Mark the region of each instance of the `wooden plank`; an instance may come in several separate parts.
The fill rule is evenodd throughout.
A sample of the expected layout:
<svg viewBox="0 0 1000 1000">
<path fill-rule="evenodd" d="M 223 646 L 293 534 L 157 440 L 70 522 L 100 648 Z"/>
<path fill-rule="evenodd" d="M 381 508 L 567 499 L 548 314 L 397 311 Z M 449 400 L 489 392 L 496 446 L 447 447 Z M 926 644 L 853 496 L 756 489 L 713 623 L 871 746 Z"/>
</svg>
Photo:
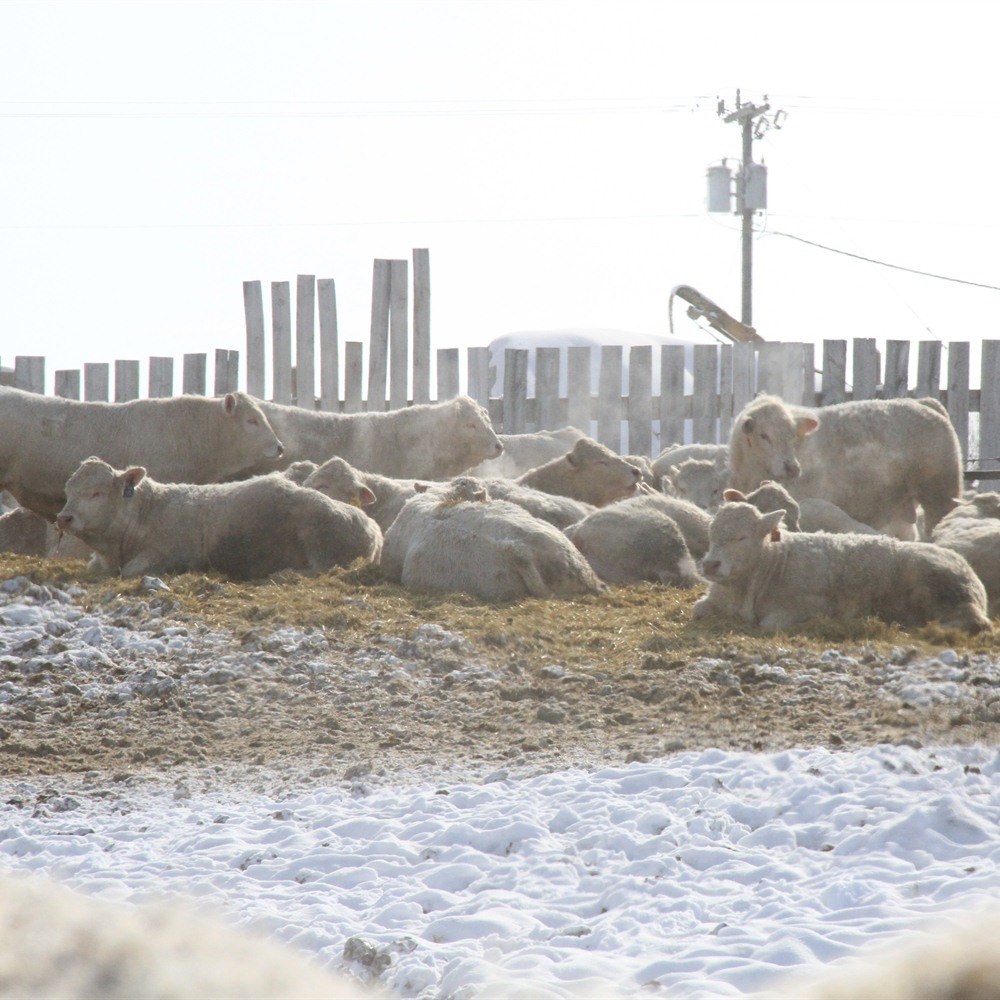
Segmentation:
<svg viewBox="0 0 1000 1000">
<path fill-rule="evenodd" d="M 661 347 L 660 416 L 660 449 L 662 450 L 674 443 L 685 443 L 685 348 L 680 345 L 665 345 Z"/>
<path fill-rule="evenodd" d="M 909 376 L 909 341 L 899 340 L 887 340 L 886 344 L 885 371 L 882 398 L 887 399 L 904 397 L 908 395 Z"/>
<path fill-rule="evenodd" d="M 756 372 L 757 358 L 756 345 L 752 343 L 733 344 L 733 417 L 734 423 L 736 417 L 754 397 L 756 392 Z"/>
<path fill-rule="evenodd" d="M 265 335 L 261 281 L 244 281 L 243 286 L 247 355 L 247 369 L 246 384 L 248 393 L 257 398 L 264 398 L 265 388 Z"/>
<path fill-rule="evenodd" d="M 216 349 L 214 364 L 214 396 L 223 396 L 238 389 L 239 358 L 239 351 L 224 349 Z"/>
<path fill-rule="evenodd" d="M 734 389 L 733 385 L 734 367 L 733 344 L 724 344 L 719 346 L 719 417 L 718 440 L 722 442 L 727 442 L 730 436 L 734 414 L 733 406 L 734 398 Z"/>
<path fill-rule="evenodd" d="M 695 345 L 693 359 L 692 441 L 696 443 L 716 443 L 718 434 L 717 418 L 718 414 L 717 396 L 718 378 L 718 353 L 715 345 Z"/>
<path fill-rule="evenodd" d="M 413 389 L 413 402 L 418 403 L 427 403 L 430 399 L 430 363 L 431 351 L 430 328 L 430 292 L 429 251 L 425 248 L 412 250 L 413 260 L 413 362 L 412 367 Z"/>
<path fill-rule="evenodd" d="M 817 373 L 815 357 L 816 349 L 814 344 L 804 342 L 801 346 L 801 361 L 802 381 L 800 401 L 805 406 L 815 406 L 817 402 Z"/>
<path fill-rule="evenodd" d="M 592 420 L 592 405 L 591 350 L 590 346 L 569 346 L 567 350 L 567 420 L 569 425 L 576 427 L 590 437 L 593 433 Z"/>
<path fill-rule="evenodd" d="M 981 367 L 981 383 L 979 425 L 979 445 L 978 454 L 980 458 L 979 469 L 985 471 L 992 471 L 1000 469 L 1000 340 L 984 340 L 982 344 Z"/>
<path fill-rule="evenodd" d="M 173 395 L 174 367 L 174 359 L 170 357 L 150 357 L 148 372 L 148 398 L 156 398 L 169 397 Z"/>
<path fill-rule="evenodd" d="M 459 396 L 459 348 L 439 349 L 437 353 L 437 398 L 439 402 Z"/>
<path fill-rule="evenodd" d="M 914 393 L 917 398 L 928 397 L 940 399 L 941 351 L 942 345 L 940 341 L 920 341 L 918 347 L 918 359 L 916 383 Z"/>
<path fill-rule="evenodd" d="M 317 283 L 317 301 L 319 320 L 320 342 L 320 410 L 331 412 L 339 410 L 339 353 L 335 279 L 319 279 Z"/>
<path fill-rule="evenodd" d="M 389 316 L 390 328 L 389 409 L 398 409 L 406 407 L 408 399 L 409 357 L 408 282 L 408 261 L 404 260 L 390 261 L 390 301 Z"/>
<path fill-rule="evenodd" d="M 45 380 L 45 360 L 43 356 L 15 356 L 13 385 L 17 388 L 37 394 L 44 394 Z"/>
<path fill-rule="evenodd" d="M 527 401 L 527 377 L 529 354 L 527 349 L 506 348 L 504 354 L 504 377 L 502 419 L 502 432 L 506 434 L 525 433 L 527 429 L 526 423 Z"/>
<path fill-rule="evenodd" d="M 651 456 L 652 446 L 652 346 L 633 346 L 629 352 L 629 381 L 627 407 L 627 443 L 625 447 L 625 454 Z"/>
<path fill-rule="evenodd" d="M 292 403 L 290 284 L 286 282 L 271 282 L 272 326 L 272 398 L 274 402 L 287 405 Z"/>
<path fill-rule="evenodd" d="M 139 398 L 139 360 L 115 360 L 115 391 L 114 398 L 115 402 L 124 402 Z"/>
<path fill-rule="evenodd" d="M 107 363 L 84 363 L 84 401 L 109 401 L 110 368 Z"/>
<path fill-rule="evenodd" d="M 69 399 L 79 400 L 81 391 L 81 375 L 79 370 L 56 370 L 54 386 L 56 396 Z"/>
<path fill-rule="evenodd" d="M 371 319 L 369 347 L 369 359 L 367 403 L 369 411 L 385 410 L 387 379 L 387 359 L 389 326 L 391 261 L 383 259 L 374 259 L 373 270 Z"/>
<path fill-rule="evenodd" d="M 768 342 L 758 344 L 757 391 L 783 397 L 784 387 L 784 365 L 783 344 L 778 342 Z"/>
<path fill-rule="evenodd" d="M 541 347 L 536 350 L 535 359 L 535 379 L 536 423 L 535 430 L 556 430 L 565 425 L 565 408 L 560 399 L 559 391 L 561 352 L 558 347 Z"/>
<path fill-rule="evenodd" d="M 296 363 L 295 401 L 298 406 L 311 410 L 316 409 L 315 384 L 315 275 L 297 275 L 296 307 Z"/>
<path fill-rule="evenodd" d="M 948 393 L 946 407 L 961 444 L 963 459 L 968 460 L 969 456 L 969 395 L 970 367 L 970 346 L 968 342 L 950 342 L 948 354 Z"/>
<path fill-rule="evenodd" d="M 363 342 L 347 341 L 345 345 L 344 398 L 344 413 L 356 413 L 362 411 L 363 362 Z"/>
<path fill-rule="evenodd" d="M 853 344 L 852 391 L 853 400 L 871 399 L 876 398 L 879 379 L 879 360 L 875 338 L 854 338 Z"/>
<path fill-rule="evenodd" d="M 840 403 L 846 401 L 847 342 L 843 340 L 833 340 L 825 339 L 823 343 L 823 357 L 821 395 L 821 405 L 825 406 Z"/>
<path fill-rule="evenodd" d="M 617 453 L 622 453 L 622 419 L 623 415 L 622 386 L 623 348 L 619 345 L 603 345 L 600 349 L 601 362 L 598 383 L 598 417 L 597 440 Z"/>
<path fill-rule="evenodd" d="M 489 408 L 490 378 L 490 350 L 486 347 L 467 348 L 467 387 L 468 395 L 482 406 Z M 418 402 L 415 394 L 414 402 Z"/>
<path fill-rule="evenodd" d="M 183 355 L 182 382 L 182 394 L 206 395 L 207 389 L 207 355 L 203 353 L 189 353 Z"/>
</svg>

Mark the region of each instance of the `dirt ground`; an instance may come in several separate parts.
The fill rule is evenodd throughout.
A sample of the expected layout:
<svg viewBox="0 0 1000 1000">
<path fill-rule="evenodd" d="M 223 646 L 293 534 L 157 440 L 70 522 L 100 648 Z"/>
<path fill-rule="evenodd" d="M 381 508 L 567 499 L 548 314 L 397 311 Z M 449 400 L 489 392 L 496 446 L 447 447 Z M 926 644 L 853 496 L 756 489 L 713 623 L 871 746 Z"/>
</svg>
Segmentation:
<svg viewBox="0 0 1000 1000">
<path fill-rule="evenodd" d="M 929 630 L 908 634 L 873 621 L 796 636 L 765 636 L 691 622 L 690 607 L 698 594 L 645 585 L 616 589 L 610 596 L 490 607 L 468 599 L 416 597 L 359 572 L 340 572 L 315 580 L 292 576 L 244 586 L 192 575 L 165 581 L 170 590 L 147 592 L 139 582 L 89 578 L 81 564 L 57 565 L 6 558 L 0 580 L 20 571 L 37 584 L 79 587 L 76 600 L 115 626 L 152 636 L 183 635 L 179 653 L 108 666 L 130 695 L 87 696 L 65 671 L 36 656 L 28 676 L 15 656 L 0 657 L 0 681 L 8 680 L 0 724 L 0 769 L 6 778 L 96 772 L 118 776 L 207 770 L 249 778 L 261 770 L 304 781 L 385 782 L 449 772 L 484 777 L 497 772 L 530 773 L 559 766 L 615 764 L 708 747 L 762 751 L 807 746 L 839 748 L 878 743 L 997 745 L 1000 734 L 1000 642 Z M 943 669 L 948 674 L 947 698 L 920 696 Z M 32 688 L 53 696 L 32 698 Z"/>
</svg>

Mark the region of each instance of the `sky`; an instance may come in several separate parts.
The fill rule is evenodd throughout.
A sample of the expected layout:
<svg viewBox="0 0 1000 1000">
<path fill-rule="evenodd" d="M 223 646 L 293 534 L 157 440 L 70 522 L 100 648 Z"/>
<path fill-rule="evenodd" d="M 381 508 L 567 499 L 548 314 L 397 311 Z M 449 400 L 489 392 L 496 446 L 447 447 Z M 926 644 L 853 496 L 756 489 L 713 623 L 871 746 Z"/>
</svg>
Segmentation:
<svg viewBox="0 0 1000 1000">
<path fill-rule="evenodd" d="M 768 211 L 756 217 L 752 323 L 769 340 L 848 338 L 971 340 L 998 335 L 999 291 L 860 261 L 852 254 L 968 282 L 1000 287 L 1000 214 L 992 174 L 1000 147 L 994 67 L 1000 8 L 978 2 L 660 2 L 535 0 L 307 2 L 15 2 L 0 2 L 0 364 L 20 355 L 45 355 L 50 385 L 55 369 L 133 358 L 245 348 L 242 281 L 261 279 L 269 312 L 269 283 L 307 274 L 336 279 L 340 341 L 369 339 L 373 259 L 430 251 L 432 347 L 486 346 L 496 336 L 524 330 L 607 329 L 666 335 L 670 289 L 688 283 L 739 317 L 741 266 L 738 216 L 706 212 L 706 167 L 740 157 L 740 130 L 717 115 L 717 99 L 762 102 L 786 112 L 783 125 L 754 142 L 753 157 L 768 167 Z M 680 336 L 694 327 L 677 308 L 674 327 Z"/>
</svg>

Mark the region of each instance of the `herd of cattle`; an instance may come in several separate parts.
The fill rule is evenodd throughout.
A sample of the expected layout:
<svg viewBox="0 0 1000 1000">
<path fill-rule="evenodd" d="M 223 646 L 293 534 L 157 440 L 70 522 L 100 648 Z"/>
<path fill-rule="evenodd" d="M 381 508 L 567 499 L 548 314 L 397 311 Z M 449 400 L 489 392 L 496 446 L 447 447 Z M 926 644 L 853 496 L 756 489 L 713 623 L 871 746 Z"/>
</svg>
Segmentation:
<svg viewBox="0 0 1000 1000">
<path fill-rule="evenodd" d="M 646 581 L 708 590 L 694 605 L 694 617 L 725 616 L 767 629 L 788 629 L 819 615 L 840 619 L 874 615 L 909 626 L 934 621 L 975 632 L 990 628 L 990 615 L 1000 610 L 1000 493 L 964 494 L 960 445 L 945 410 L 934 399 L 849 402 L 820 409 L 790 406 L 775 396 L 758 396 L 735 419 L 729 445 L 672 445 L 655 459 L 618 455 L 575 429 L 498 437 L 485 410 L 468 397 L 385 412 L 338 415 L 265 402 L 237 392 L 218 399 L 190 396 L 111 403 L 78 402 L 3 388 L 0 392 L 0 485 L 21 505 L 0 517 L 0 550 L 89 557 L 92 567 L 123 576 L 212 570 L 236 579 L 261 578 L 284 568 L 314 573 L 360 560 L 379 565 L 384 578 L 415 590 L 464 592 L 488 601 L 604 592 L 609 585 Z"/>
</svg>

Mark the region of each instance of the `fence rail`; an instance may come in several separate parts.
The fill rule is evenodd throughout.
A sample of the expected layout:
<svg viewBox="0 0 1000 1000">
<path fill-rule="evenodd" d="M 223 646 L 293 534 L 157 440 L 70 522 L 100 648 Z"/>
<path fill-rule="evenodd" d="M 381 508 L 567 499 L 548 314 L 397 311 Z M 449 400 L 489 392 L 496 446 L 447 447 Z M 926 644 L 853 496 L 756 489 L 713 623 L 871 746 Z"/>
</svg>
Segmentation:
<svg viewBox="0 0 1000 1000">
<path fill-rule="evenodd" d="M 247 346 L 244 385 L 252 395 L 324 410 L 351 413 L 449 399 L 463 390 L 487 407 L 498 432 L 513 433 L 578 425 L 621 453 L 654 454 L 671 441 L 726 441 L 735 415 L 758 392 L 771 392 L 790 402 L 821 406 L 850 400 L 931 396 L 943 402 L 957 431 L 971 475 L 1000 472 L 1000 339 L 981 342 L 979 387 L 972 386 L 972 350 L 968 341 L 921 341 L 887 340 L 881 353 L 874 337 L 823 341 L 821 345 L 798 343 L 733 344 L 649 347 L 602 346 L 595 379 L 590 347 L 507 349 L 502 386 L 493 384 L 495 374 L 488 347 L 468 347 L 463 381 L 459 349 L 431 351 L 428 252 L 413 250 L 413 312 L 408 309 L 409 261 L 375 260 L 373 269 L 372 306 L 366 371 L 364 341 L 339 343 L 334 280 L 299 274 L 295 284 L 294 365 L 290 282 L 271 282 L 271 392 L 267 393 L 266 364 L 268 341 L 261 281 L 243 283 Z M 120 360 L 111 365 L 86 363 L 83 372 L 56 371 L 54 387 L 57 396 L 124 401 L 140 396 L 139 361 Z M 238 351 L 221 349 L 214 352 L 214 394 L 235 390 L 241 382 Z M 45 358 L 17 357 L 8 383 L 36 392 L 45 391 Z M 174 358 L 153 356 L 148 363 L 148 397 L 170 396 L 175 392 Z M 181 392 L 207 394 L 207 353 L 183 355 Z M 435 361 L 435 394 L 431 390 L 432 357 Z M 627 365 L 627 387 L 623 392 L 622 377 Z"/>
</svg>

